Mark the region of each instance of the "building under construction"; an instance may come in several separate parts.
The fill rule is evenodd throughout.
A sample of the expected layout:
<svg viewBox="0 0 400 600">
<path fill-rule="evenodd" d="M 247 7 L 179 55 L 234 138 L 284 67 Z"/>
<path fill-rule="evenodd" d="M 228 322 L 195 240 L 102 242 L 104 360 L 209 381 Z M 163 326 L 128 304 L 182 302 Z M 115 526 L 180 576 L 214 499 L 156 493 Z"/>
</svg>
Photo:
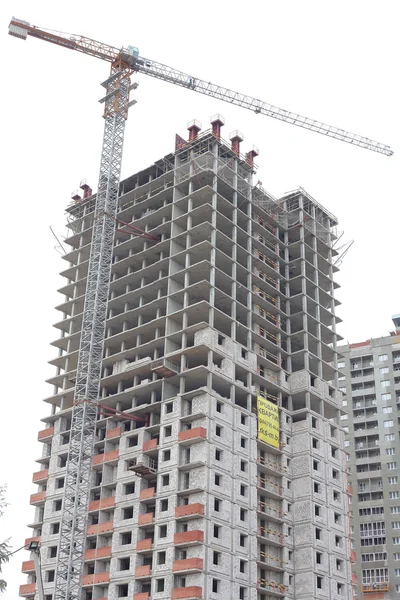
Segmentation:
<svg viewBox="0 0 400 600">
<path fill-rule="evenodd" d="M 90 495 L 84 534 L 84 570 L 81 576 L 82 600 L 165 600 L 169 599 L 272 600 L 285 597 L 299 600 L 352 598 L 348 510 L 350 488 L 347 483 L 343 430 L 340 425 L 342 394 L 338 389 L 335 281 L 335 218 L 301 188 L 277 200 L 254 181 L 256 149 L 241 155 L 242 135 L 236 130 L 228 143 L 221 137 L 222 117 L 212 118 L 212 129 L 202 133 L 197 122 L 190 123 L 188 142 L 177 136 L 175 151 L 120 183 L 101 380 L 90 480 L 80 482 L 80 493 Z M 80 504 L 65 490 L 73 405 L 96 202 L 96 197 L 86 184 L 67 209 L 68 244 L 60 310 L 56 356 L 51 362 L 56 369 L 39 440 L 44 444 L 39 469 L 32 477 L 37 489 L 29 501 L 36 508 L 30 540 L 39 541 L 45 600 L 55 600 L 55 582 L 60 573 L 60 531 L 65 502 Z M 22 563 L 29 580 L 19 589 L 22 597 L 33 598 L 37 589 L 33 559 Z"/>
</svg>

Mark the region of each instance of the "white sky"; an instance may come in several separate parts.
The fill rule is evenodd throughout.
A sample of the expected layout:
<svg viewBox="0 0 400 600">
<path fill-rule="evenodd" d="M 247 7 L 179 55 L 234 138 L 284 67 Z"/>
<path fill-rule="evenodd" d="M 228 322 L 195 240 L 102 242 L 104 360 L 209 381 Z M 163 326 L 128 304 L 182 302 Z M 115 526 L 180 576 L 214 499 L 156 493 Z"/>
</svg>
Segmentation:
<svg viewBox="0 0 400 600">
<path fill-rule="evenodd" d="M 225 139 L 234 128 L 244 132 L 244 152 L 256 144 L 260 149 L 258 178 L 276 197 L 301 185 L 338 218 L 345 240 L 356 240 L 342 266 L 339 315 L 345 320 L 340 330 L 345 340 L 358 341 L 386 334 L 391 328 L 391 315 L 400 311 L 398 261 L 396 257 L 399 230 L 398 181 L 400 155 L 398 59 L 400 53 L 398 29 L 400 6 L 397 0 L 328 0 L 254 0 L 250 3 L 229 0 L 120 2 L 87 1 L 3 0 L 0 9 L 2 73 L 1 126 L 3 179 L 1 244 L 3 285 L 3 417 L 0 423 L 0 482 L 9 484 L 7 516 L 0 521 L 0 538 L 11 536 L 14 549 L 22 545 L 34 512 L 28 497 L 35 489 L 30 476 L 41 467 L 33 461 L 42 454 L 35 436 L 44 426 L 38 421 L 51 411 L 41 400 L 52 392 L 45 380 L 54 372 L 45 362 L 57 355 L 48 343 L 59 335 L 50 325 L 63 316 L 52 308 L 64 300 L 55 290 L 62 285 L 58 272 L 67 266 L 55 249 L 49 226 L 62 236 L 64 232 L 64 208 L 83 177 L 96 189 L 103 127 L 100 83 L 108 77 L 108 64 L 31 38 L 24 42 L 7 35 L 8 22 L 13 15 L 40 26 L 90 37 L 116 46 L 132 44 L 139 47 L 141 55 L 285 108 L 388 144 L 396 151 L 391 158 L 344 144 L 140 75 L 137 104 L 131 111 L 126 134 L 122 176 L 128 176 L 174 149 L 174 133 L 185 136 L 187 122 L 196 117 L 207 129 L 210 116 L 218 112 L 226 117 Z M 4 571 L 10 586 L 3 599 L 14 600 L 25 577 L 19 571 L 28 554 L 22 550 Z"/>
</svg>

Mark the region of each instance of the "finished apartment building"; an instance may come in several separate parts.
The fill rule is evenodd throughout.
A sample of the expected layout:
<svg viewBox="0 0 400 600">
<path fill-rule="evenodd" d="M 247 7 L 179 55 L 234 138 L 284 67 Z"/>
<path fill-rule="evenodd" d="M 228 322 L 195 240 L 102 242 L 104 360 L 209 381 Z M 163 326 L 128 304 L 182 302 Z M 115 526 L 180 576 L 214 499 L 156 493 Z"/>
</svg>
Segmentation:
<svg viewBox="0 0 400 600">
<path fill-rule="evenodd" d="M 99 410 L 94 450 L 82 587 L 84 600 L 274 600 L 278 598 L 348 600 L 352 595 L 348 512 L 349 492 L 341 420 L 342 394 L 338 389 L 335 281 L 335 218 L 301 188 L 277 200 L 254 181 L 256 149 L 243 156 L 240 152 L 241 133 L 235 131 L 227 143 L 219 133 L 224 120 L 219 115 L 212 120 L 212 129 L 201 133 L 198 123 L 191 123 L 188 143 L 177 135 L 175 151 L 121 182 L 111 281 Z M 45 426 L 38 434 L 44 448 L 33 480 L 38 489 L 30 498 L 35 509 L 31 539 L 39 541 L 46 600 L 53 600 L 74 389 L 96 196 L 85 186 L 85 197 L 76 199 L 67 209 L 68 229 L 65 276 L 55 342 L 53 392 L 45 401 Z M 36 589 L 33 560 L 22 564 L 29 581 L 20 587 L 20 595 L 32 599 Z M 139 236 L 127 223 L 146 233 Z"/>
<path fill-rule="evenodd" d="M 341 418 L 346 431 L 346 449 L 349 454 L 349 480 L 353 488 L 352 516 L 351 521 L 357 558 L 353 568 L 358 581 L 359 598 L 394 600 L 400 593 L 400 452 L 399 434 L 400 412 L 400 314 L 393 318 L 395 330 L 387 336 L 338 348 L 345 359 L 338 365 L 342 373 L 340 379 L 341 391 L 345 394 L 344 409 L 348 413 Z"/>
</svg>

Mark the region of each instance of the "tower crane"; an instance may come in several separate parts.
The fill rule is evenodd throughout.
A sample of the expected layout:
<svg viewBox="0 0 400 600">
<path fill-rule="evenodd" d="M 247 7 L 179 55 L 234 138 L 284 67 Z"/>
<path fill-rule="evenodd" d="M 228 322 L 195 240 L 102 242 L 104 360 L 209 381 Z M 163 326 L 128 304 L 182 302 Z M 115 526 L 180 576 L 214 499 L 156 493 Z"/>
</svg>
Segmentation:
<svg viewBox="0 0 400 600">
<path fill-rule="evenodd" d="M 110 75 L 103 85 L 106 91 L 104 98 L 104 132 L 98 185 L 93 224 L 93 233 L 88 270 L 72 417 L 70 442 L 69 446 L 55 583 L 55 600 L 80 600 L 82 596 L 81 581 L 83 570 L 90 487 L 91 465 L 99 400 L 100 383 L 114 238 L 125 126 L 129 108 L 135 101 L 130 101 L 130 92 L 138 84 L 130 82 L 133 73 L 141 73 L 282 121 L 388 156 L 394 154 L 389 146 L 274 106 L 265 102 L 202 80 L 160 63 L 141 57 L 137 48 L 130 46 L 119 49 L 83 36 L 70 36 L 34 26 L 23 20 L 12 18 L 9 27 L 9 34 L 25 40 L 29 36 L 95 57 L 110 63 Z"/>
</svg>

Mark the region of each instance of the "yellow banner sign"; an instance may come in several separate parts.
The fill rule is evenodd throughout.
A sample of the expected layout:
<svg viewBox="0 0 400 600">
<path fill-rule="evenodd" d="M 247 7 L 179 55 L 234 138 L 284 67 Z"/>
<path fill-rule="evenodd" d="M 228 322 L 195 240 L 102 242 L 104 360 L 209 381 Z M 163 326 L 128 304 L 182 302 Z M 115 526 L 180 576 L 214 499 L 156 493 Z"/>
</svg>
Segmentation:
<svg viewBox="0 0 400 600">
<path fill-rule="evenodd" d="M 280 442 L 279 419 L 279 410 L 277 405 L 260 396 L 257 396 L 258 433 L 258 438 L 262 441 L 274 447 L 279 448 Z"/>
</svg>

